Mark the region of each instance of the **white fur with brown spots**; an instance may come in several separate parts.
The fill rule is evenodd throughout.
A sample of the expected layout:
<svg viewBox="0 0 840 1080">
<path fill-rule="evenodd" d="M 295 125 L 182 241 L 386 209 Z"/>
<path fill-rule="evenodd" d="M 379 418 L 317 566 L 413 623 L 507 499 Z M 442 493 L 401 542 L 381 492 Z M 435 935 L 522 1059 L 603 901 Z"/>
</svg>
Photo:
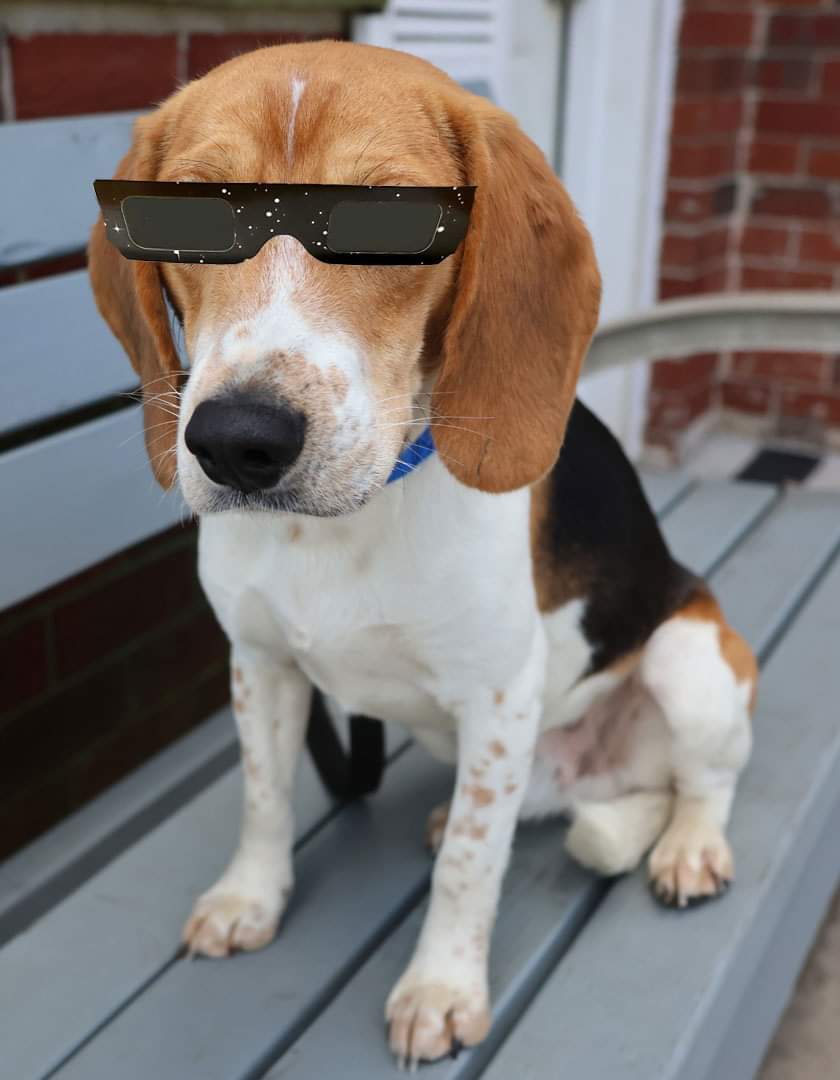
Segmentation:
<svg viewBox="0 0 840 1080">
<path fill-rule="evenodd" d="M 268 48 L 230 62 L 185 87 L 136 125 L 134 144 L 117 171 L 122 178 L 435 185 L 478 184 L 471 224 L 460 251 L 437 267 L 346 267 L 316 263 L 289 237 L 275 237 L 252 259 L 237 266 L 128 264 L 106 241 L 100 220 L 91 236 L 90 269 L 97 302 L 143 381 L 147 445 L 156 477 L 167 487 L 176 481 L 200 522 L 199 567 L 202 584 L 232 645 L 233 696 L 242 749 L 245 790 L 241 843 L 221 879 L 198 899 L 183 934 L 190 950 L 216 956 L 261 946 L 273 936 L 292 884 L 292 778 L 303 741 L 313 683 L 349 710 L 401 722 L 438 756 L 458 763 L 455 789 L 434 872 L 428 915 L 411 962 L 387 1001 L 391 1046 L 403 1061 L 429 1060 L 481 1039 L 489 1028 L 488 952 L 499 894 L 518 817 L 570 810 L 576 815 L 567 843 L 580 860 L 609 873 L 633 867 L 652 844 L 651 871 L 661 895 L 679 903 L 716 891 L 732 872 L 724 835 L 734 784 L 749 747 L 748 708 L 756 677 L 746 648 L 708 603 L 664 620 L 635 658 L 586 677 L 594 652 L 583 629 L 589 600 L 559 560 L 536 566 L 531 521 L 535 487 L 556 462 L 574 401 L 576 379 L 597 320 L 599 280 L 590 238 L 547 162 L 510 117 L 417 58 L 345 43 L 323 42 Z M 298 517 L 210 480 L 184 443 L 184 430 L 199 403 L 242 389 L 306 414 L 306 442 L 280 487 L 292 488 Z M 383 487 L 401 448 L 423 428 L 431 400 L 437 454 L 401 483 Z M 185 382 L 166 318 L 162 280 L 180 313 L 192 368 Z M 549 612 L 538 603 L 536 582 L 547 569 L 559 600 Z"/>
</svg>

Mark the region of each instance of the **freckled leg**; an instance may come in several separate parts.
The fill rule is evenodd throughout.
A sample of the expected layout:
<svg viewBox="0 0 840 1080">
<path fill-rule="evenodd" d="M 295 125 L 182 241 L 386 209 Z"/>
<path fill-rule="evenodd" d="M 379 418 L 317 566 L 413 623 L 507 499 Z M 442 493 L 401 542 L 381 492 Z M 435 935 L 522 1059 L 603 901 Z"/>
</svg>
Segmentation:
<svg viewBox="0 0 840 1080">
<path fill-rule="evenodd" d="M 295 767 L 302 745 L 311 701 L 311 685 L 295 664 L 253 650 L 234 647 L 232 658 L 232 697 L 241 746 L 244 796 L 240 843 L 227 869 L 217 883 L 197 900 L 182 935 L 191 952 L 220 958 L 238 949 L 257 949 L 271 942 L 293 882 L 291 855 L 294 828 L 291 799 Z"/>
<path fill-rule="evenodd" d="M 525 670 L 504 689 L 473 694 L 472 700 L 458 713 L 458 762 L 455 791 L 432 879 L 432 889 L 426 919 L 411 962 L 389 997 L 386 1008 L 391 1048 L 401 1061 L 435 1060 L 462 1045 L 474 1045 L 484 1037 L 491 1026 L 487 974 L 489 944 L 501 885 L 510 854 L 513 832 L 528 779 L 540 718 L 544 660 L 543 641 L 540 636 Z"/>
</svg>

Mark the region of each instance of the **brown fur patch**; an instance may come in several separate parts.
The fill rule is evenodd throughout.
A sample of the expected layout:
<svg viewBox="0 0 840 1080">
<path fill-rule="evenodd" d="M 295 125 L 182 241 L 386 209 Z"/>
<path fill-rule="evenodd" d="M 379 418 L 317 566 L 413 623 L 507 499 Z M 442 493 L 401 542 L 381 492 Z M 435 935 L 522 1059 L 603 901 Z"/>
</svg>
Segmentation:
<svg viewBox="0 0 840 1080">
<path fill-rule="evenodd" d="M 496 705 L 500 705 L 504 703 L 505 699 L 505 692 L 502 690 L 496 690 L 494 694 L 494 702 Z"/>
<path fill-rule="evenodd" d="M 749 705 L 750 711 L 754 710 L 757 692 L 758 668 L 756 659 L 750 647 L 743 637 L 729 625 L 717 600 L 708 590 L 697 590 L 686 604 L 675 613 L 679 616 L 716 623 L 719 629 L 720 651 L 724 660 L 732 670 L 738 683 L 749 682 L 751 687 Z"/>
<path fill-rule="evenodd" d="M 491 741 L 489 748 L 493 755 L 497 758 L 505 757 L 507 752 L 505 746 L 500 740 L 496 739 L 496 740 Z"/>
<path fill-rule="evenodd" d="M 485 838 L 487 833 L 487 825 L 474 825 L 469 830 L 470 837 L 475 840 L 481 840 Z"/>
<path fill-rule="evenodd" d="M 461 482 L 486 491 L 505 491 L 535 483 L 555 463 L 563 437 L 579 371 L 598 318 L 600 281 L 589 235 L 545 158 L 510 116 L 488 102 L 442 94 L 453 143 L 459 145 L 468 178 L 478 189 L 463 252 L 457 293 L 444 340 L 442 365 L 433 400 L 433 410 L 471 418 L 468 425 L 448 425 L 435 430 L 435 440 L 447 466 Z"/>
<path fill-rule="evenodd" d="M 471 785 L 465 785 L 462 790 L 471 797 L 473 804 L 477 807 L 483 807 L 489 805 L 494 802 L 496 797 L 495 793 L 492 789 L 475 784 Z"/>
</svg>

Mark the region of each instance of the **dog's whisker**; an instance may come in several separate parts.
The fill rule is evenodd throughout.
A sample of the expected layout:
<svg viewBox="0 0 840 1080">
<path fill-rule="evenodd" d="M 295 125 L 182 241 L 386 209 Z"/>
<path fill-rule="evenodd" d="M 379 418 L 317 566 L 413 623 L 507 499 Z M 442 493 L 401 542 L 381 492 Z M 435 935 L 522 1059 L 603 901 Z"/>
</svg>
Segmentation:
<svg viewBox="0 0 840 1080">
<path fill-rule="evenodd" d="M 160 423 L 146 426 L 139 431 L 133 433 L 121 442 L 117 447 L 122 448 L 135 439 L 157 429 L 164 428 L 170 429 L 172 425 L 172 421 L 164 421 Z M 152 441 L 153 443 L 166 436 L 164 434 Z"/>
</svg>

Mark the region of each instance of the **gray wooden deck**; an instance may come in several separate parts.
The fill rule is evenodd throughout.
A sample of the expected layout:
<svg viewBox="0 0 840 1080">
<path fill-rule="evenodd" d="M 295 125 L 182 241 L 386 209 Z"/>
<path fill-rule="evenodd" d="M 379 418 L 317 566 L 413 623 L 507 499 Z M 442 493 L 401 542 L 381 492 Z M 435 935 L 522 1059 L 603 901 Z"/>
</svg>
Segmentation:
<svg viewBox="0 0 840 1080">
<path fill-rule="evenodd" d="M 395 1076 L 383 1031 L 383 999 L 408 957 L 426 899 L 431 864 L 422 844 L 425 815 L 447 792 L 450 774 L 395 730 L 382 791 L 366 803 L 339 807 L 326 796 L 307 761 L 297 791 L 297 888 L 277 941 L 266 950 L 223 961 L 183 959 L 178 934 L 194 898 L 221 871 L 232 849 L 238 824 L 240 780 L 233 758 L 233 725 L 218 717 L 194 735 L 0 869 L 0 1025 L 3 1035 L 1 1075 L 20 1080 L 53 1076 L 63 1080 L 212 1080 Z M 613 882 L 602 881 L 572 864 L 562 852 L 560 823 L 520 829 L 502 900 L 492 959 L 495 1027 L 484 1046 L 434 1067 L 433 1076 L 501 1080 L 564 1076 L 589 1080 L 751 1077 L 840 874 L 840 560 L 840 497 L 745 484 L 698 483 L 674 474 L 645 479 L 675 554 L 711 579 L 730 620 L 747 635 L 763 662 L 754 755 L 741 785 L 731 830 L 739 877 L 723 901 L 681 913 L 663 911 L 650 898 L 642 871 Z"/>
</svg>

